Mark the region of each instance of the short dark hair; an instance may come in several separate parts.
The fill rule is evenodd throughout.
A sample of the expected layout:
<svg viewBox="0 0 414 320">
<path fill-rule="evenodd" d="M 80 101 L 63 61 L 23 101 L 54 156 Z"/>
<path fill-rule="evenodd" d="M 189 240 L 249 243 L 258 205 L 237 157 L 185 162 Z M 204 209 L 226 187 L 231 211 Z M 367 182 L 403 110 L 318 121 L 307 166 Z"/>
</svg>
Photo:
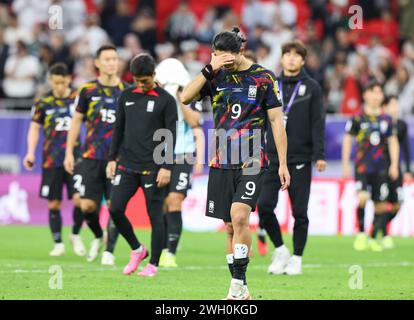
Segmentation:
<svg viewBox="0 0 414 320">
<path fill-rule="evenodd" d="M 380 87 L 383 92 L 383 87 L 381 83 L 379 81 L 375 80 L 372 80 L 363 86 L 362 91 L 363 94 L 368 91 L 370 91 L 376 87 Z"/>
<path fill-rule="evenodd" d="M 383 106 L 384 106 L 389 104 L 391 100 L 395 99 L 398 100 L 398 96 L 396 95 L 389 95 L 385 97 L 383 103 L 382 102 Z"/>
<path fill-rule="evenodd" d="M 63 76 L 65 77 L 69 75 L 69 71 L 67 66 L 63 63 L 54 63 L 49 69 L 49 74 L 52 75 L 56 75 Z"/>
<path fill-rule="evenodd" d="M 115 46 L 108 44 L 106 45 L 104 45 L 99 48 L 96 53 L 96 58 L 99 58 L 101 54 L 103 51 L 112 50 L 116 52 L 117 52 L 117 50 Z"/>
<path fill-rule="evenodd" d="M 305 60 L 307 55 L 307 50 L 305 46 L 302 41 L 298 40 L 293 40 L 282 45 L 282 55 L 284 55 L 286 53 L 292 51 L 290 50 L 295 50 L 298 54 L 302 56 L 303 60 Z"/>
<path fill-rule="evenodd" d="M 150 76 L 154 74 L 155 70 L 155 62 L 154 58 L 150 55 L 146 53 L 142 53 L 140 54 L 139 54 L 133 58 L 130 64 L 130 70 L 133 76 L 137 77 L 140 76 Z"/>
<path fill-rule="evenodd" d="M 242 48 L 244 47 L 244 43 L 247 41 L 244 35 L 243 35 L 238 27 L 233 27 L 232 31 L 224 31 L 214 36 L 213 43 L 213 49 L 216 50 L 235 53 L 239 53 Z"/>
</svg>

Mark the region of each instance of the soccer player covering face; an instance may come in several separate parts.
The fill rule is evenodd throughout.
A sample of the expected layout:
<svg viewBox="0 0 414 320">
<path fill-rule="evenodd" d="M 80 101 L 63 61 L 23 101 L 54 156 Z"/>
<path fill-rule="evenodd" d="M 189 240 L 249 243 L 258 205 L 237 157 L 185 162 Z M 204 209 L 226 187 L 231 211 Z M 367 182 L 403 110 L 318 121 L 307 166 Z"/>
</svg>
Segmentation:
<svg viewBox="0 0 414 320">
<path fill-rule="evenodd" d="M 411 161 L 411 156 L 408 133 L 407 123 L 402 119 L 398 118 L 399 107 L 398 102 L 398 98 L 395 96 L 390 96 L 385 99 L 383 106 L 385 113 L 392 117 L 393 125 L 396 130 L 399 143 L 405 162 L 405 170 L 403 175 L 401 167 L 399 165 L 399 174 L 398 179 L 394 180 L 390 178 L 388 180 L 389 193 L 388 202 L 391 206 L 391 208 L 386 214 L 382 216 L 382 232 L 383 234 L 382 245 L 384 249 L 391 249 L 395 246 L 392 237 L 388 235 L 388 224 L 394 219 L 401 207 L 402 202 L 404 201 L 403 196 L 403 181 L 409 182 L 412 180 Z"/>
<path fill-rule="evenodd" d="M 43 128 L 44 135 L 41 192 L 40 197 L 48 199 L 49 219 L 49 224 L 55 243 L 54 249 L 49 254 L 53 256 L 60 256 L 66 252 L 62 240 L 62 220 L 60 212 L 63 186 L 66 185 L 69 198 L 72 198 L 74 203 L 73 216 L 74 223 L 70 237 L 75 254 L 81 256 L 85 255 L 86 251 L 79 234 L 83 221 L 83 215 L 80 209 L 79 191 L 75 189 L 79 186 L 79 177 L 66 173 L 63 167 L 67 136 L 72 116 L 76 93 L 71 90 L 70 86 L 71 78 L 66 65 L 59 63 L 52 66 L 49 70 L 49 83 L 52 90 L 40 98 L 33 106 L 32 117 L 27 139 L 28 143 L 28 149 L 23 161 L 24 167 L 28 170 L 32 170 L 35 163 L 35 150 L 37 146 L 40 132 Z M 79 141 L 75 141 L 74 156 L 79 157 Z"/>
<path fill-rule="evenodd" d="M 125 90 L 120 97 L 113 139 L 111 145 L 107 170 L 107 176 L 115 181 L 111 196 L 110 214 L 116 226 L 131 248 L 130 261 L 124 269 L 124 274 L 129 275 L 136 271 L 139 265 L 148 255 L 147 249 L 139 241 L 135 234 L 132 226 L 125 214 L 126 207 L 129 201 L 139 188 L 143 189 L 147 208 L 152 228 L 151 243 L 151 255 L 149 263 L 138 275 L 146 277 L 151 277 L 156 275 L 164 240 L 163 202 L 166 195 L 166 187 L 170 181 L 177 121 L 177 107 L 175 99 L 165 90 L 155 84 L 155 63 L 153 58 L 145 53 L 135 57 L 131 62 L 130 69 L 136 83 L 136 87 Z M 157 142 L 157 136 L 166 134 L 162 143 Z M 163 159 L 160 150 L 170 155 Z M 118 167 L 115 160 L 119 158 Z"/>
<path fill-rule="evenodd" d="M 194 80 L 185 87 L 182 94 L 182 102 L 186 104 L 207 96 L 211 97 L 214 122 L 213 151 L 209 157 L 209 176 L 206 215 L 221 219 L 226 222 L 228 236 L 227 241 L 227 259 L 232 277 L 227 299 L 243 300 L 250 299 L 246 278 L 246 271 L 249 260 L 248 256 L 251 245 L 251 237 L 249 227 L 249 216 L 251 211 L 255 209 L 260 190 L 263 169 L 268 162 L 264 144 L 264 135 L 268 118 L 271 124 L 280 160 L 279 173 L 282 189 L 289 187 L 290 178 L 286 163 L 287 140 L 283 124 L 283 115 L 275 76 L 269 71 L 245 58 L 243 45 L 245 41 L 238 28 L 233 28 L 231 32 L 227 31 L 217 34 L 212 42 L 214 51 L 211 61 Z"/>
<path fill-rule="evenodd" d="M 395 180 L 399 177 L 399 147 L 398 140 L 393 130 L 393 126 L 391 117 L 383 112 L 381 105 L 384 98 L 382 87 L 379 83 L 372 82 L 363 89 L 364 104 L 362 113 L 355 116 L 347 122 L 346 131 L 343 142 L 342 158 L 343 172 L 344 178 L 351 178 L 351 172 L 350 159 L 353 137 L 355 137 L 357 143 L 355 159 L 355 184 L 359 203 L 358 204 L 357 214 L 359 227 L 359 232 L 354 243 L 354 249 L 360 251 L 370 249 L 374 251 L 382 251 L 382 247 L 375 239 L 379 230 L 381 230 L 382 222 L 387 211 L 387 202 L 389 194 L 388 179 Z M 368 238 L 364 232 L 364 216 L 365 206 L 370 196 L 374 203 L 375 213 L 371 238 Z"/>
<path fill-rule="evenodd" d="M 68 136 L 67 148 L 64 165 L 67 171 L 73 173 L 75 161 L 73 154 L 74 145 L 79 136 L 82 122 L 85 122 L 87 132 L 83 147 L 82 160 L 79 167 L 80 182 L 82 186 L 80 191 L 81 201 L 81 208 L 89 227 L 95 236 L 86 259 L 90 262 L 96 259 L 103 244 L 103 231 L 99 223 L 99 214 L 101 201 L 104 196 L 109 207 L 110 205 L 109 197 L 111 186 L 111 181 L 107 179 L 105 170 L 108 159 L 109 148 L 111 143 L 114 124 L 116 119 L 117 101 L 121 93 L 127 85 L 121 81 L 118 75 L 119 61 L 115 46 L 106 45 L 98 49 L 95 61 L 95 65 L 99 71 L 99 77 L 94 81 L 87 83 L 80 88 L 76 103 L 76 109 Z M 103 254 L 101 264 L 106 265 L 114 265 L 114 258 L 113 253 L 118 234 L 118 232 L 110 219 L 108 226 L 108 237 L 107 248 Z"/>
<path fill-rule="evenodd" d="M 278 201 L 278 191 L 280 187 L 277 174 L 278 160 L 275 143 L 270 133 L 267 137 L 270 168 L 266 171 L 258 204 L 259 218 L 276 249 L 267 272 L 274 274 L 280 274 L 297 275 L 302 273 L 302 257 L 307 240 L 309 221 L 307 214 L 312 174 L 312 162 L 315 162 L 316 168 L 319 172 L 325 170 L 326 166 L 324 150 L 324 141 L 325 115 L 322 100 L 322 91 L 318 83 L 309 76 L 303 68 L 305 62 L 307 50 L 299 40 L 286 43 L 282 47 L 282 57 L 281 62 L 283 70 L 278 82 L 282 98 L 288 144 L 287 159 L 289 171 L 291 175 L 291 183 L 288 190 L 292 206 L 292 213 L 295 220 L 293 232 L 293 245 L 294 249 L 293 256 L 290 256 L 289 250 L 284 244 L 279 224 L 274 211 Z"/>
</svg>

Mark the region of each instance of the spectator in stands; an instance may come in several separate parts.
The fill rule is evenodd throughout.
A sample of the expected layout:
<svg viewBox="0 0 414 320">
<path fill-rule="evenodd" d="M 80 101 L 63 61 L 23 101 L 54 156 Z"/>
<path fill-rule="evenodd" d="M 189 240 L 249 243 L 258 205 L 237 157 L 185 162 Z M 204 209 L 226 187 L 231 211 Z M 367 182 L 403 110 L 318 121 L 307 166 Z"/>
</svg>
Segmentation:
<svg viewBox="0 0 414 320">
<path fill-rule="evenodd" d="M 268 69 L 273 72 L 275 72 L 279 62 L 278 60 L 275 60 L 271 54 L 271 47 L 266 44 L 262 42 L 260 42 L 257 46 L 255 52 L 257 63 L 264 67 L 264 68 Z"/>
<path fill-rule="evenodd" d="M 400 26 L 400 32 L 402 40 L 413 40 L 414 36 L 414 1 L 410 0 L 399 0 L 399 3 L 401 8 L 400 13 L 401 11 Z"/>
<path fill-rule="evenodd" d="M 242 9 L 242 21 L 243 25 L 247 28 L 249 32 L 253 30 L 256 26 L 262 23 L 262 19 L 265 14 L 265 8 L 260 0 L 245 0 Z"/>
<path fill-rule="evenodd" d="M 168 58 L 170 58 L 174 56 L 176 50 L 173 44 L 169 42 L 167 42 L 165 43 L 157 44 L 155 47 L 155 51 L 158 63 Z"/>
<path fill-rule="evenodd" d="M 324 86 L 324 88 L 327 104 L 327 113 L 338 113 L 340 109 L 341 104 L 343 100 L 344 93 L 343 92 L 343 86 L 345 79 L 347 71 L 346 66 L 346 55 L 343 53 L 338 53 L 336 59 L 334 66 L 330 66 L 326 71 Z"/>
<path fill-rule="evenodd" d="M 386 95 L 394 95 L 398 97 L 398 100 L 400 116 L 402 117 L 414 114 L 414 77 L 409 72 L 407 68 L 401 65 L 396 71 L 393 77 L 386 83 L 385 87 L 385 91 Z"/>
<path fill-rule="evenodd" d="M 148 9 L 143 9 L 135 19 L 132 24 L 132 31 L 138 38 L 141 45 L 143 49 L 147 51 L 153 55 L 155 54 L 155 46 L 157 43 L 157 38 L 156 21 L 153 14 L 152 10 Z"/>
<path fill-rule="evenodd" d="M 168 39 L 174 43 L 178 43 L 184 40 L 188 39 L 193 38 L 196 28 L 196 18 L 193 12 L 190 10 L 186 1 L 181 1 L 178 8 L 170 17 L 167 27 L 167 35 Z"/>
<path fill-rule="evenodd" d="M 47 23 L 49 18 L 49 8 L 52 4 L 50 0 L 32 1 L 34 0 L 14 0 L 12 3 L 12 10 L 16 15 L 18 19 L 18 24 L 21 28 L 27 32 L 31 32 L 36 23 Z"/>
<path fill-rule="evenodd" d="M 215 34 L 214 29 L 214 23 L 217 18 L 217 10 L 213 7 L 209 7 L 204 14 L 198 26 L 198 28 L 196 34 L 197 39 L 202 43 L 208 44 L 212 44 L 211 43 Z"/>
<path fill-rule="evenodd" d="M 134 18 L 129 7 L 128 1 L 124 0 L 121 0 L 116 2 L 116 11 L 108 20 L 104 27 L 106 31 L 109 35 L 111 39 L 115 46 L 120 47 L 123 45 L 123 41 L 126 34 L 128 34 L 131 30 L 131 25 Z"/>
<path fill-rule="evenodd" d="M 4 98 L 3 85 L 3 81 L 5 74 L 5 68 L 6 60 L 8 56 L 9 52 L 9 48 L 8 44 L 5 43 L 4 38 L 4 29 L 1 25 L 0 28 L 0 98 Z"/>
<path fill-rule="evenodd" d="M 19 39 L 29 44 L 33 42 L 33 37 L 31 32 L 23 28 L 18 22 L 17 16 L 14 14 L 10 14 L 9 20 L 9 24 L 8 24 L 5 30 L 4 38 L 5 36 L 5 41 L 10 47 L 13 52 L 15 52 L 17 44 L 17 42 Z"/>
<path fill-rule="evenodd" d="M 101 46 L 110 42 L 108 35 L 104 29 L 100 26 L 100 22 L 98 14 L 91 14 L 86 17 L 84 24 L 80 25 L 67 34 L 67 38 L 68 42 L 72 43 L 76 41 L 79 41 L 80 46 L 79 50 L 84 54 L 94 55 Z"/>
<path fill-rule="evenodd" d="M 35 94 L 36 88 L 36 81 L 39 75 L 40 65 L 37 57 L 28 54 L 27 44 L 20 40 L 17 43 L 17 52 L 7 58 L 5 66 L 5 78 L 3 82 L 3 87 L 6 97 L 16 99 L 9 107 L 16 108 L 22 107 L 27 110 L 30 109 L 31 101 L 20 101 L 23 99 L 32 99 Z"/>
</svg>

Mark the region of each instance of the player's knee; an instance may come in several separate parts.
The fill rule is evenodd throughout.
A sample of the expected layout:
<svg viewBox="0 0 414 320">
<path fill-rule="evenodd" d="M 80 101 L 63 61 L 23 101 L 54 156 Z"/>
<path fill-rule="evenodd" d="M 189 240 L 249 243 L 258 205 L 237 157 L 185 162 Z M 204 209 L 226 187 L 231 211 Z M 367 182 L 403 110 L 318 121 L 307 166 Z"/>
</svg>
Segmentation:
<svg viewBox="0 0 414 320">
<path fill-rule="evenodd" d="M 60 210 L 61 202 L 62 201 L 56 200 L 50 200 L 48 203 L 48 209 L 51 210 Z"/>
<path fill-rule="evenodd" d="M 241 214 L 232 214 L 232 221 L 233 229 L 235 230 L 239 230 L 241 229 L 249 226 L 249 218 Z"/>
<path fill-rule="evenodd" d="M 80 196 L 77 192 L 75 195 L 74 193 L 72 200 L 74 204 L 75 207 L 80 207 L 80 202 L 81 204 L 80 197 Z"/>
<path fill-rule="evenodd" d="M 376 214 L 377 213 L 382 213 L 387 211 L 387 203 L 383 202 L 378 202 L 374 204 Z"/>
<path fill-rule="evenodd" d="M 170 212 L 177 211 L 181 211 L 182 205 L 182 203 L 184 199 L 183 195 L 175 193 L 170 193 L 168 196 L 166 201 L 169 213 Z"/>
<path fill-rule="evenodd" d="M 401 203 L 396 203 L 393 205 L 392 212 L 397 213 L 401 208 Z"/>
<path fill-rule="evenodd" d="M 97 207 L 94 201 L 92 201 L 86 200 L 88 201 L 81 200 L 80 204 L 81 210 L 84 214 L 87 214 L 92 213 L 96 211 Z"/>
<path fill-rule="evenodd" d="M 369 194 L 366 192 L 359 192 L 358 195 L 359 207 L 365 207 L 366 204 L 369 199 Z"/>
</svg>

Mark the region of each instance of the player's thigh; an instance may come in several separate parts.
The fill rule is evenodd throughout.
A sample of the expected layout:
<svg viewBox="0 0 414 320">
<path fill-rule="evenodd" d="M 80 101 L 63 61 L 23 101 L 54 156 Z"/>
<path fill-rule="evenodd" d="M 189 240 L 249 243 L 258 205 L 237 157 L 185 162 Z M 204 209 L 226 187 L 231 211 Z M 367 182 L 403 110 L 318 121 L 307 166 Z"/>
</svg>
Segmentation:
<svg viewBox="0 0 414 320">
<path fill-rule="evenodd" d="M 356 172 L 355 175 L 355 187 L 357 195 L 358 201 L 360 207 L 365 206 L 365 205 L 370 198 L 370 193 L 368 189 L 368 175 L 366 174 L 360 174 Z"/>
<path fill-rule="evenodd" d="M 42 178 L 40 190 L 40 197 L 45 199 L 52 200 L 62 200 L 62 194 L 64 182 L 64 168 L 43 168 L 42 171 Z"/>
<path fill-rule="evenodd" d="M 186 163 L 181 164 L 174 164 L 172 170 L 171 175 L 171 179 L 169 185 L 169 192 L 175 192 L 180 193 L 186 196 L 188 191 L 191 187 L 192 181 L 192 165 Z"/>
<path fill-rule="evenodd" d="M 101 167 L 101 163 L 99 160 L 87 159 L 82 159 L 78 166 L 79 166 L 78 171 L 76 175 L 78 180 L 81 184 L 79 188 L 81 200 L 85 199 L 95 201 L 96 205 L 100 204 L 104 190 L 104 187 Z"/>
<path fill-rule="evenodd" d="M 140 184 L 143 190 L 147 208 L 148 213 L 151 221 L 158 220 L 163 218 L 163 209 L 162 211 L 164 200 L 166 197 L 168 191 L 167 187 L 158 188 L 156 179 L 157 177 L 157 171 L 148 175 L 140 175 L 139 180 L 140 180 Z"/>
<path fill-rule="evenodd" d="M 249 175 L 243 174 L 243 170 L 239 170 L 236 174 L 236 188 L 235 192 L 233 196 L 232 203 L 242 203 L 250 207 L 251 211 L 255 211 L 258 199 L 261 192 L 262 183 L 265 171 L 266 170 L 260 170 L 260 172 L 253 175 Z"/>
<path fill-rule="evenodd" d="M 279 176 L 278 171 L 276 167 L 272 166 L 264 172 L 261 187 L 260 193 L 257 205 L 258 205 L 259 211 L 268 212 L 266 211 L 272 210 L 276 207 L 278 200 L 279 192 L 281 185 Z"/>
<path fill-rule="evenodd" d="M 210 168 L 208 181 L 207 192 L 206 216 L 223 220 L 225 222 L 231 222 L 231 217 L 230 212 L 233 201 L 233 197 L 236 190 L 236 183 L 234 175 L 234 170 L 226 170 L 222 169 Z"/>
<path fill-rule="evenodd" d="M 126 207 L 129 201 L 137 191 L 140 185 L 139 174 L 130 172 L 123 170 L 117 169 L 113 183 L 110 199 L 111 199 L 110 206 L 110 212 L 125 212 Z"/>
<path fill-rule="evenodd" d="M 389 187 L 387 174 L 384 172 L 385 173 L 374 174 L 370 175 L 369 180 L 371 187 L 372 192 L 371 193 L 372 201 L 375 203 L 382 203 L 387 201 L 388 200 L 389 192 Z"/>
<path fill-rule="evenodd" d="M 389 177 L 388 181 L 389 191 L 388 202 L 394 204 L 398 204 L 403 202 L 404 200 L 403 185 L 403 178 L 401 174 L 401 172 L 398 178 L 399 179 L 393 180 Z"/>
</svg>

